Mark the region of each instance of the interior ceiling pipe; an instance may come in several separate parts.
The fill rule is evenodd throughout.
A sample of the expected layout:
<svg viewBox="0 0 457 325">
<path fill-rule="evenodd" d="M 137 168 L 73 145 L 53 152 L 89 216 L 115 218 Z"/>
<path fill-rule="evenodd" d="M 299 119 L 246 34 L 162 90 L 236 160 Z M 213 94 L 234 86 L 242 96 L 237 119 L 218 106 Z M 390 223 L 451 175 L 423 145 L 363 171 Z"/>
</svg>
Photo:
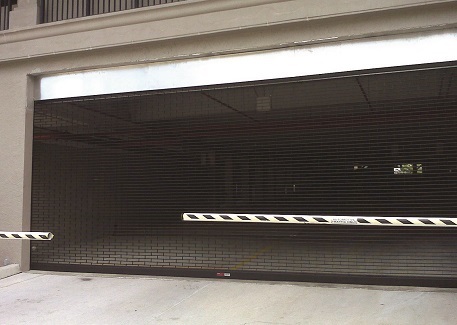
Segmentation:
<svg viewBox="0 0 457 325">
<path fill-rule="evenodd" d="M 0 231 L 0 239 L 19 239 L 40 240 L 52 240 L 54 236 L 51 232 L 10 232 Z"/>
<path fill-rule="evenodd" d="M 262 223 L 288 223 L 301 224 L 340 225 L 353 225 L 376 226 L 410 226 L 443 227 L 457 227 L 457 218 L 425 218 L 403 217 L 373 217 L 351 216 L 332 216 L 310 215 L 290 215 L 268 214 L 251 214 L 195 213 L 185 213 L 181 216 L 183 221 L 201 221 L 224 222 L 239 222 Z"/>
</svg>

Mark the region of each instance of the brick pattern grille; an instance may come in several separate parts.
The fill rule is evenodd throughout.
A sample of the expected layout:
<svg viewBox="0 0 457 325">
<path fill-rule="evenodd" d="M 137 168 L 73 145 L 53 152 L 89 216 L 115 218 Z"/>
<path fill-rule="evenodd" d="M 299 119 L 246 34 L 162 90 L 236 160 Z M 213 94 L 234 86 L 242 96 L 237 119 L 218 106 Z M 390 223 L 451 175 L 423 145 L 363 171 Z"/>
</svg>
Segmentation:
<svg viewBox="0 0 457 325">
<path fill-rule="evenodd" d="M 434 68 L 415 71 L 353 76 L 341 76 L 317 80 L 291 80 L 232 86 L 116 95 L 37 102 L 35 106 L 32 211 L 32 230 L 54 232 L 53 242 L 32 242 L 32 265 L 73 265 L 160 268 L 324 274 L 381 275 L 452 278 L 457 276 L 457 242 L 454 229 L 406 228 L 303 225 L 187 223 L 181 221 L 182 213 L 192 211 L 223 213 L 261 213 L 427 217 L 454 217 L 457 210 L 457 86 L 454 67 Z"/>
<path fill-rule="evenodd" d="M 450 244 L 437 240 L 428 240 L 419 242 L 403 243 L 394 242 L 388 243 L 344 243 L 306 243 L 287 240 L 266 240 L 242 237 L 194 237 L 190 236 L 168 236 L 113 238 L 98 239 L 82 244 L 64 245 L 59 249 L 49 250 L 44 243 L 33 243 L 37 248 L 33 261 L 39 263 L 50 263 L 117 266 L 126 266 L 207 269 L 227 271 L 292 272 L 367 275 L 375 275 L 457 277 L 457 247 L 455 243 Z"/>
</svg>

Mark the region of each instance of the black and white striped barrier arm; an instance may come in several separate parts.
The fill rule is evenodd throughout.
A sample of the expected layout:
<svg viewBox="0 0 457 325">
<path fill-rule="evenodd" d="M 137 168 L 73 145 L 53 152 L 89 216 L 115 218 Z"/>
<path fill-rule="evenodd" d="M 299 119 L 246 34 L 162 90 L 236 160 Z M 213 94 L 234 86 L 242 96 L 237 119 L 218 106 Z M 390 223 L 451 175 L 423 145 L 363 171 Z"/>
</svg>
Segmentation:
<svg viewBox="0 0 457 325">
<path fill-rule="evenodd" d="M 40 240 L 51 240 L 54 236 L 52 233 L 48 232 L 8 232 L 0 231 L 0 239 L 19 239 Z"/>
<path fill-rule="evenodd" d="M 367 217 L 345 216 L 331 216 L 309 215 L 289 215 L 267 214 L 231 214 L 209 213 L 185 213 L 181 216 L 183 221 L 200 221 L 223 222 L 239 222 L 262 223 L 284 223 L 307 224 L 328 224 L 372 226 L 408 226 L 443 227 L 457 227 L 457 218 L 430 218 L 390 217 Z"/>
</svg>

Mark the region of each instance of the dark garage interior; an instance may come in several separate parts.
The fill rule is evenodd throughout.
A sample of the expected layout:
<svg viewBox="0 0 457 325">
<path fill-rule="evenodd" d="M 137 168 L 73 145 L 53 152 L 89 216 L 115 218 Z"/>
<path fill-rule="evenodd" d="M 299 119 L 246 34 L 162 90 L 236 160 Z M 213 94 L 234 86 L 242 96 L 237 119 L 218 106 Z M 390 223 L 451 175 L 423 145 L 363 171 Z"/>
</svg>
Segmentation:
<svg viewBox="0 0 457 325">
<path fill-rule="evenodd" d="M 53 242 L 32 242 L 32 268 L 200 276 L 217 276 L 224 272 L 233 277 L 306 280 L 319 277 L 325 281 L 396 282 L 453 280 L 457 275 L 457 242 L 454 228 L 268 224 L 182 222 L 182 213 L 257 213 L 350 216 L 454 217 L 457 209 L 457 68 L 451 64 L 444 66 L 426 66 L 261 82 L 52 100 L 35 102 L 34 123 L 32 207 L 32 230 L 54 232 Z"/>
</svg>

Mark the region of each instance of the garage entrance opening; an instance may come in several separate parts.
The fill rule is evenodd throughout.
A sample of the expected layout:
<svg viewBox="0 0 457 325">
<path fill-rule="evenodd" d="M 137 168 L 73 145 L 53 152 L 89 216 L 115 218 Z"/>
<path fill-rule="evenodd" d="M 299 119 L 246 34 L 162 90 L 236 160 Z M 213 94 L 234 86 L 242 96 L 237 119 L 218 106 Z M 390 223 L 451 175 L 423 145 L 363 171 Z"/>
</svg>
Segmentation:
<svg viewBox="0 0 457 325">
<path fill-rule="evenodd" d="M 364 73 L 239 84 L 39 101 L 35 103 L 33 165 L 32 229 L 45 229 L 56 234 L 53 242 L 32 243 L 32 268 L 47 269 L 216 276 L 304 279 L 315 276 L 325 276 L 327 280 L 348 276 L 363 282 L 370 278 L 389 279 L 451 279 L 457 276 L 457 242 L 454 229 L 406 228 L 263 224 L 183 223 L 180 216 L 185 212 L 416 217 L 457 217 L 457 67 L 420 67 L 399 71 L 373 71 Z"/>
</svg>

